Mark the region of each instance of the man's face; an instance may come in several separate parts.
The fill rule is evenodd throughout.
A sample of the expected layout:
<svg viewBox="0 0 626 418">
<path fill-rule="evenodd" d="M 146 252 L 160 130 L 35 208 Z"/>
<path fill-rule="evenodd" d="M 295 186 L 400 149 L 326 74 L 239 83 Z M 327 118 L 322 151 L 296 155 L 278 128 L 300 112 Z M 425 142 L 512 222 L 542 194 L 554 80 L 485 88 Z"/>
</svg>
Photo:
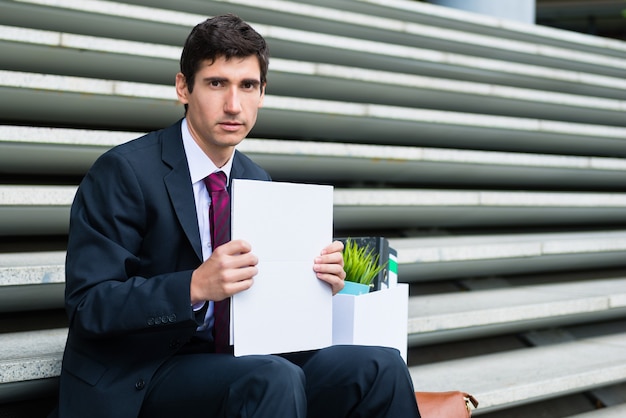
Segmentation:
<svg viewBox="0 0 626 418">
<path fill-rule="evenodd" d="M 232 58 L 228 60 L 222 57 L 218 58 L 212 63 L 207 60 L 202 63 L 195 77 L 193 92 L 189 92 L 185 78 L 181 73 L 177 74 L 176 89 L 180 101 L 188 106 L 186 117 L 191 134 L 201 148 L 218 167 L 222 166 L 231 156 L 235 146 L 245 138 L 256 122 L 258 109 L 262 107 L 265 90 L 260 81 L 260 68 L 256 56 L 242 58 Z"/>
</svg>

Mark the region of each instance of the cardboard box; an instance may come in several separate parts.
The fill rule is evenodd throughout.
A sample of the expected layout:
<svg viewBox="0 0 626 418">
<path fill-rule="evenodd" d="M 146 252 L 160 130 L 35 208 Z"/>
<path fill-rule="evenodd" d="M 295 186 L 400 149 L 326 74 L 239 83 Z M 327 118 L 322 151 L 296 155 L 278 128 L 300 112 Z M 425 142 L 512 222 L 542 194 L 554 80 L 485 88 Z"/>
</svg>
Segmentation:
<svg viewBox="0 0 626 418">
<path fill-rule="evenodd" d="M 384 289 L 357 296 L 344 294 L 336 294 L 333 298 L 333 345 L 347 344 L 384 346 L 397 348 L 405 361 L 407 360 L 408 292 L 408 284 L 402 283 L 388 289 Z"/>
</svg>

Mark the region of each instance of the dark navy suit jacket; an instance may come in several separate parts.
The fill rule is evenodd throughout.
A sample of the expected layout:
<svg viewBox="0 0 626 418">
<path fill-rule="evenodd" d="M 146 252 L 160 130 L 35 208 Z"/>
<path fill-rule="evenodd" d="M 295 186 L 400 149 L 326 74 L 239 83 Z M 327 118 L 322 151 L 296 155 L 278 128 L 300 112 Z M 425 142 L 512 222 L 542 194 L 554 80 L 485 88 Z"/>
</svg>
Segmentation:
<svg viewBox="0 0 626 418">
<path fill-rule="evenodd" d="M 101 156 L 87 174 L 80 186 L 72 206 L 66 264 L 66 307 L 70 322 L 70 330 L 64 355 L 60 383 L 59 416 L 64 417 L 137 417 L 148 385 L 158 367 L 193 335 L 204 314 L 204 310 L 194 313 L 190 305 L 189 289 L 192 271 L 203 261 L 192 186 L 183 146 L 180 121 L 171 126 L 116 147 Z M 270 176 L 243 154 L 235 151 L 230 178 L 270 180 Z"/>
</svg>

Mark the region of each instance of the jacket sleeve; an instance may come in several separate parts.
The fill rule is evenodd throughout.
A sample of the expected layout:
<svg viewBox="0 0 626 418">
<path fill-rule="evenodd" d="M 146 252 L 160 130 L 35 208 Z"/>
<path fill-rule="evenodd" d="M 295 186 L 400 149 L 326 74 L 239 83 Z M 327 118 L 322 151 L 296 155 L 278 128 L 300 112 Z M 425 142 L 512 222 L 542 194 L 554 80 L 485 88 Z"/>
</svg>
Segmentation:
<svg viewBox="0 0 626 418">
<path fill-rule="evenodd" d="M 151 256 L 146 249 L 146 232 L 154 226 L 148 223 L 148 218 L 158 218 L 148 206 L 144 190 L 137 170 L 122 153 L 108 152 L 96 162 L 81 184 L 71 209 L 69 235 L 66 262 L 66 307 L 73 331 L 81 334 L 86 338 L 96 338 L 155 331 L 163 327 L 187 326 L 191 333 L 197 325 L 196 317 L 191 308 L 189 291 L 192 269 L 182 269 L 173 261 L 166 261 L 167 257 Z M 160 268 L 149 271 L 146 266 L 155 264 L 150 257 L 164 259 L 156 263 Z M 149 244 L 154 247 L 167 246 L 167 242 Z"/>
</svg>

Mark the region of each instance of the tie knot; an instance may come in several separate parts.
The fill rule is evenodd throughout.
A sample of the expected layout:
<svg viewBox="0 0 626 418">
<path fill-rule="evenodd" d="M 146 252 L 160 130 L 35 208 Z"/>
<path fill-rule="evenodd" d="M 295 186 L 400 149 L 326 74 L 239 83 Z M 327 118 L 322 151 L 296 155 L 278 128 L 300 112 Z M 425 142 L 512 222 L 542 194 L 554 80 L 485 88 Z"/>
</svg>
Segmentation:
<svg viewBox="0 0 626 418">
<path fill-rule="evenodd" d="M 224 191 L 226 188 L 226 174 L 222 171 L 218 171 L 211 174 L 204 179 L 205 184 L 209 192 Z"/>
</svg>

